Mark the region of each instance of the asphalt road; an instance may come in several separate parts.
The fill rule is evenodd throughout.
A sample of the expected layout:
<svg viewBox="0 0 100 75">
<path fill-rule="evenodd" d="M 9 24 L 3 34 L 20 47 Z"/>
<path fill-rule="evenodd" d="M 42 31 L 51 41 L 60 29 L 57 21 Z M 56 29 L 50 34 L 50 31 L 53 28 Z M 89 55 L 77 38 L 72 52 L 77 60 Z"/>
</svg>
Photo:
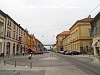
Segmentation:
<svg viewBox="0 0 100 75">
<path fill-rule="evenodd" d="M 33 67 L 40 67 L 38 68 L 43 67 L 52 67 L 50 68 L 54 67 L 58 68 L 56 67 L 63 68 L 59 71 L 63 71 L 65 72 L 64 70 L 66 69 L 70 71 L 72 70 L 72 71 L 76 69 L 74 67 L 72 68 L 72 65 L 76 67 L 78 68 L 75 73 L 75 75 L 77 75 L 78 71 L 78 69 L 79 69 L 85 72 L 86 74 L 91 75 L 100 75 L 100 65 L 98 65 L 92 64 L 93 59 L 88 57 L 81 57 L 77 56 L 79 57 L 75 56 L 76 57 L 72 56 L 62 55 L 62 54 L 50 52 L 51 53 L 48 53 L 40 55 L 35 55 L 37 56 L 33 55 L 31 60 L 27 58 L 29 57 L 28 56 L 26 57 L 22 56 L 24 57 L 21 56 L 20 58 L 12 58 L 6 59 L 6 64 L 15 65 L 15 60 L 16 62 L 16 66 L 29 66 L 31 65 Z M 37 74 L 36 75 L 45 75 L 45 70 L 40 70 L 41 72 L 41 74 L 38 74 L 40 72 L 36 72 L 35 71 L 33 72 Z M 69 67 L 71 68 L 71 70 L 68 69 L 66 68 L 64 69 L 64 67 Z M 25 70 L 21 71 L 22 73 L 26 73 L 23 71 Z M 31 72 L 27 72 L 27 74 L 29 73 Z M 72 73 L 71 75 L 73 75 Z M 84 75 L 83 73 L 82 75 Z"/>
<path fill-rule="evenodd" d="M 100 75 L 100 65 L 98 66 L 99 65 L 95 65 L 91 63 L 93 60 L 92 58 L 84 57 L 67 57 L 60 54 L 57 54 L 58 56 L 68 62 L 77 67 L 86 73 L 90 75 Z"/>
</svg>

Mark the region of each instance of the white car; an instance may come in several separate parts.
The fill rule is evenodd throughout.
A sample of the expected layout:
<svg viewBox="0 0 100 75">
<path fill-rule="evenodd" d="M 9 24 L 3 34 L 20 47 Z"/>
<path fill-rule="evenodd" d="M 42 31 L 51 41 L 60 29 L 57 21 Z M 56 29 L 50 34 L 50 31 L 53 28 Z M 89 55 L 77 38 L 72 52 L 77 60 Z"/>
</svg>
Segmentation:
<svg viewBox="0 0 100 75">
<path fill-rule="evenodd" d="M 60 51 L 60 52 L 62 55 L 64 51 Z"/>
</svg>

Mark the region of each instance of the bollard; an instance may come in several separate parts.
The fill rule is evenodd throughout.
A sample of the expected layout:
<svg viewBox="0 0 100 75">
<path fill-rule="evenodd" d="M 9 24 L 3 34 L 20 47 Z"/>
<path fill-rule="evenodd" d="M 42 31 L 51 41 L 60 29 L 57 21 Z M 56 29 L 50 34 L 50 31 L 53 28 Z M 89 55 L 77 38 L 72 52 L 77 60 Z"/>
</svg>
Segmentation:
<svg viewBox="0 0 100 75">
<path fill-rule="evenodd" d="M 94 57 L 95 59 L 95 54 Z"/>
<path fill-rule="evenodd" d="M 19 53 L 19 57 L 20 59 L 20 55 Z"/>
<path fill-rule="evenodd" d="M 15 68 L 16 66 L 16 60 L 15 62 Z"/>
<path fill-rule="evenodd" d="M 30 62 L 30 69 L 32 69 L 32 62 Z"/>
<path fill-rule="evenodd" d="M 83 52 L 83 56 L 84 58 L 84 54 Z"/>
<path fill-rule="evenodd" d="M 2 61 L 4 62 L 4 67 L 6 64 L 6 60 Z"/>
<path fill-rule="evenodd" d="M 4 55 L 3 58 L 4 60 Z"/>
<path fill-rule="evenodd" d="M 9 54 L 8 57 L 9 59 Z"/>
<path fill-rule="evenodd" d="M 14 55 L 13 53 L 13 57 L 14 59 Z"/>
</svg>

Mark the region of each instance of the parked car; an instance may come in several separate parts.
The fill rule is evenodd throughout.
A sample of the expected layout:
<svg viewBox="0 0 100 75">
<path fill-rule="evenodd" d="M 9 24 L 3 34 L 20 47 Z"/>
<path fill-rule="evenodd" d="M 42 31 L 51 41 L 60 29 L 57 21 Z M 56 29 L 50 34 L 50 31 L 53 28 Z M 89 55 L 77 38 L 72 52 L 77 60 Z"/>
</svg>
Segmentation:
<svg viewBox="0 0 100 75">
<path fill-rule="evenodd" d="M 64 51 L 60 51 L 60 52 L 62 55 Z"/>
<path fill-rule="evenodd" d="M 71 55 L 80 55 L 80 52 L 74 51 L 72 51 L 68 54 Z"/>
<path fill-rule="evenodd" d="M 65 55 L 69 55 L 70 53 L 70 51 L 66 51 L 65 54 Z"/>
<path fill-rule="evenodd" d="M 63 52 L 64 56 L 65 54 L 67 51 L 67 50 Z"/>
</svg>

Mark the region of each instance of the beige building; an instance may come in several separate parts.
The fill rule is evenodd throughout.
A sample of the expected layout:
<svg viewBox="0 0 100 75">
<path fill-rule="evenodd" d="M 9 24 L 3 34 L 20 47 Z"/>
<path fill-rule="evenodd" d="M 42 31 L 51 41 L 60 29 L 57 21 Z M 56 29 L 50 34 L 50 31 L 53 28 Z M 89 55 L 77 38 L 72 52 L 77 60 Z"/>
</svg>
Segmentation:
<svg viewBox="0 0 100 75">
<path fill-rule="evenodd" d="M 63 31 L 63 32 L 57 35 L 56 38 L 57 42 L 56 40 L 56 47 L 57 51 L 63 51 L 64 50 L 63 47 L 63 40 L 69 33 L 69 31 Z"/>
<path fill-rule="evenodd" d="M 70 48 L 70 32 L 63 40 L 63 47 L 64 51 L 68 50 L 72 50 Z"/>
<path fill-rule="evenodd" d="M 93 19 L 89 17 L 87 18 L 86 18 L 76 21 L 73 25 L 69 30 L 70 32 L 68 36 L 66 36 L 66 38 L 62 41 L 65 43 L 63 43 L 65 50 L 68 50 L 81 52 L 86 51 L 84 52 L 89 52 L 93 49 L 91 49 L 92 45 L 92 38 L 90 36 L 90 32 L 89 31 L 91 28 L 90 21 Z"/>
<path fill-rule="evenodd" d="M 94 51 L 94 55 L 100 55 L 100 11 L 94 18 L 91 22 L 91 35 L 93 39 L 93 41 L 92 46 Z"/>
<path fill-rule="evenodd" d="M 0 13 L 3 13 L 1 14 L 0 15 L 3 16 L 5 15 L 5 18 L 2 17 L 2 20 L 4 20 L 4 23 L 2 23 L 3 25 L 2 24 L 2 29 L 1 33 L 3 31 L 4 32 L 3 35 L 2 34 L 4 40 L 2 44 L 2 52 L 0 52 L 4 54 L 2 55 L 15 55 L 16 53 L 20 53 L 18 54 L 22 53 L 23 50 L 24 52 L 26 40 L 26 33 L 24 29 L 19 25 L 21 24 L 16 23 L 10 16 L 1 11 Z"/>
<path fill-rule="evenodd" d="M 6 20 L 7 19 L 6 23 L 6 27 L 5 40 L 5 55 L 14 55 L 18 53 L 19 54 L 21 54 L 25 49 L 26 37 L 26 33 L 24 29 L 19 25 L 21 24 L 16 23 L 8 14 L 7 16 Z"/>
</svg>

